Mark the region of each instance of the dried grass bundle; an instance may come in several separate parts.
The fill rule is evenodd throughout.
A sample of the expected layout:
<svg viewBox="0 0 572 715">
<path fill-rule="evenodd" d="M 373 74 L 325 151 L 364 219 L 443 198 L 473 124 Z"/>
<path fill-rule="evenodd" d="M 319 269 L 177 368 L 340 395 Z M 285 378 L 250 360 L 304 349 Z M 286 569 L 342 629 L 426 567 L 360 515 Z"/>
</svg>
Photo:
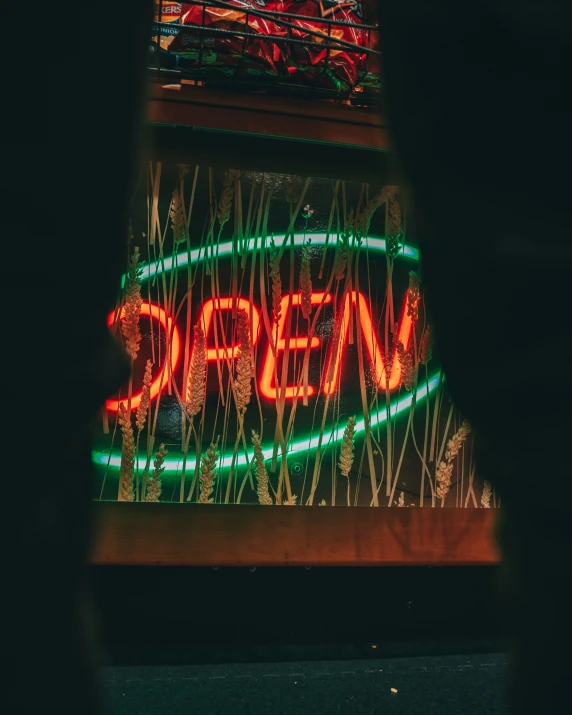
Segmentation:
<svg viewBox="0 0 572 715">
<path fill-rule="evenodd" d="M 186 242 L 188 238 L 188 234 L 181 197 L 179 192 L 176 188 L 173 192 L 170 210 L 170 215 L 172 226 L 174 242 L 177 245 L 181 243 Z"/>
<path fill-rule="evenodd" d="M 128 269 L 125 284 L 125 291 L 124 295 L 125 301 L 121 321 L 122 333 L 125 339 L 125 350 L 132 361 L 135 361 L 139 348 L 141 337 L 139 322 L 142 303 L 141 290 L 141 275 L 142 263 L 140 260 L 139 248 L 135 247 L 131 258 L 128 265 Z"/>
<path fill-rule="evenodd" d="M 419 355 L 421 364 L 426 364 L 430 361 L 432 357 L 433 345 L 433 336 L 431 326 L 428 325 L 425 329 L 422 336 L 420 343 L 420 350 Z"/>
<path fill-rule="evenodd" d="M 484 481 L 482 496 L 481 497 L 481 506 L 484 508 L 491 508 L 492 484 L 487 480 Z"/>
<path fill-rule="evenodd" d="M 216 476 L 216 469 L 218 458 L 217 445 L 218 447 L 218 437 L 216 443 L 211 443 L 206 452 L 202 454 L 199 479 L 200 485 L 200 490 L 198 503 L 205 504 L 210 504 L 214 502 L 212 495 L 214 488 L 214 483 Z"/>
<path fill-rule="evenodd" d="M 460 427 L 448 442 L 445 454 L 445 461 L 441 461 L 436 470 L 436 481 L 437 485 L 436 492 L 438 498 L 444 499 L 450 488 L 453 469 L 453 460 L 458 454 L 461 448 L 471 431 L 471 427 L 467 420 L 464 420 Z"/>
<path fill-rule="evenodd" d="M 300 274 L 301 311 L 304 318 L 309 320 L 310 318 L 312 307 L 312 284 L 310 262 L 311 249 L 310 248 L 311 240 L 309 240 L 303 245 L 302 252 Z"/>
<path fill-rule="evenodd" d="M 145 425 L 150 403 L 150 391 L 152 379 L 152 368 L 153 364 L 151 360 L 147 360 L 143 382 L 143 386 L 140 403 L 139 403 L 136 414 L 136 425 L 139 432 L 141 432 Z"/>
<path fill-rule="evenodd" d="M 224 174 L 222 189 L 217 210 L 217 218 L 219 222 L 219 237 L 224 226 L 228 221 L 230 217 L 235 184 L 236 170 L 228 169 Z"/>
<path fill-rule="evenodd" d="M 122 449 L 118 493 L 118 501 L 126 501 L 130 502 L 134 501 L 134 470 L 135 448 L 134 438 L 131 417 L 128 413 L 123 403 L 120 403 L 118 411 L 118 420 L 122 434 Z"/>
<path fill-rule="evenodd" d="M 236 365 L 236 377 L 235 384 L 236 404 L 239 415 L 243 416 L 246 411 L 251 398 L 252 372 L 252 344 L 251 340 L 249 319 L 245 311 L 238 311 L 238 323 L 237 328 L 239 344 Z"/>
<path fill-rule="evenodd" d="M 410 271 L 409 276 L 409 284 L 407 292 L 407 315 L 411 317 L 414 323 L 418 320 L 418 310 L 420 295 L 420 283 L 418 274 L 414 271 Z"/>
<path fill-rule="evenodd" d="M 154 467 L 151 477 L 146 479 L 147 487 L 145 501 L 148 502 L 159 502 L 162 489 L 161 479 L 164 471 L 164 460 L 168 452 L 165 448 L 165 444 L 161 443 L 159 449 L 155 454 Z"/>
<path fill-rule="evenodd" d="M 293 494 L 291 498 L 291 502 L 287 501 L 281 503 L 284 505 L 296 506 L 298 497 L 297 495 Z"/>
<path fill-rule="evenodd" d="M 269 257 L 269 270 L 272 293 L 272 320 L 277 326 L 281 318 L 281 307 L 282 287 L 280 271 L 280 252 L 276 246 L 272 236 L 270 244 Z"/>
<path fill-rule="evenodd" d="M 186 407 L 188 415 L 192 417 L 199 413 L 203 406 L 206 394 L 207 370 L 207 352 L 206 337 L 200 321 L 194 327 L 194 340 L 189 375 Z"/>
<path fill-rule="evenodd" d="M 339 462 L 339 467 L 343 476 L 349 479 L 349 476 L 354 459 L 354 451 L 355 425 L 356 421 L 355 417 L 349 417 L 347 425 L 344 430 L 343 438 Z"/>
<path fill-rule="evenodd" d="M 273 502 L 269 492 L 269 479 L 261 446 L 260 437 L 256 431 L 252 429 L 252 441 L 254 449 L 254 467 L 257 483 L 257 492 L 259 503 L 263 505 L 272 505 Z"/>
</svg>

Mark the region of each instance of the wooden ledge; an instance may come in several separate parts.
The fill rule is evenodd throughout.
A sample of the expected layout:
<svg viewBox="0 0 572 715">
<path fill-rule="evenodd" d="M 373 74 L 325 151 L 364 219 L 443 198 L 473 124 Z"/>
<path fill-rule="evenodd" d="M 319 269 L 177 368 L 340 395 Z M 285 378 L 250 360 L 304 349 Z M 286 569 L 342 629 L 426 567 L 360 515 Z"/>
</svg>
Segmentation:
<svg viewBox="0 0 572 715">
<path fill-rule="evenodd" d="M 96 536 L 91 562 L 100 565 L 284 566 L 477 565 L 497 564 L 499 559 L 494 539 L 495 510 L 393 508 L 389 509 L 232 506 L 172 504 L 138 504 L 102 502 L 95 504 Z"/>
<path fill-rule="evenodd" d="M 162 85 L 152 82 L 149 87 L 149 94 L 147 119 L 151 124 L 183 126 L 236 133 L 356 147 L 385 151 L 391 150 L 391 143 L 386 124 L 377 110 L 354 107 L 332 102 L 299 100 L 262 94 L 214 90 L 209 88 L 181 85 Z"/>
</svg>

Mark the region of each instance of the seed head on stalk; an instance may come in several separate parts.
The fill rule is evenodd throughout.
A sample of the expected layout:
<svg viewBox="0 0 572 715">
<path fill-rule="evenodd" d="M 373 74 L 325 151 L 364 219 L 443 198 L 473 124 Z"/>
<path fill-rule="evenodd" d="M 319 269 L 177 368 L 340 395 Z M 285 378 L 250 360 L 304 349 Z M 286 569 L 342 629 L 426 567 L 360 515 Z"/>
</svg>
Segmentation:
<svg viewBox="0 0 572 715">
<path fill-rule="evenodd" d="M 177 164 L 178 170 L 178 175 L 179 181 L 183 180 L 185 176 L 189 173 L 190 168 L 189 164 Z"/>
<path fill-rule="evenodd" d="M 134 490 L 133 486 L 134 470 L 135 447 L 131 417 L 128 413 L 123 403 L 120 403 L 118 411 L 118 420 L 122 434 L 122 449 L 119 482 L 119 488 L 118 501 L 134 501 Z"/>
<path fill-rule="evenodd" d="M 131 258 L 128 265 L 128 269 L 125 282 L 124 303 L 124 309 L 122 313 L 121 324 L 122 333 L 125 339 L 125 351 L 132 361 L 135 361 L 141 340 L 141 335 L 139 323 L 142 304 L 141 289 L 141 275 L 142 263 L 140 260 L 139 248 L 135 247 Z"/>
<path fill-rule="evenodd" d="M 163 442 L 155 454 L 154 467 L 151 477 L 146 479 L 147 489 L 145 499 L 146 502 L 159 502 L 162 489 L 161 478 L 165 468 L 163 465 L 164 464 L 164 460 L 168 453 Z"/>
<path fill-rule="evenodd" d="M 202 325 L 199 321 L 194 327 L 194 342 L 189 373 L 186 408 L 188 416 L 192 417 L 199 413 L 203 406 L 206 394 L 207 370 L 207 352 L 206 339 Z"/>
<path fill-rule="evenodd" d="M 382 357 L 386 378 L 386 384 L 388 384 L 392 373 L 395 360 L 399 359 L 399 351 L 401 343 L 399 337 L 399 328 L 397 324 L 395 324 L 391 333 L 389 350 L 382 355 Z M 384 385 L 381 385 L 382 389 L 386 389 Z"/>
<path fill-rule="evenodd" d="M 427 364 L 431 360 L 433 347 L 433 338 L 431 326 L 428 325 L 425 329 L 420 342 L 420 360 L 421 364 Z"/>
<path fill-rule="evenodd" d="M 386 248 L 387 254 L 392 261 L 395 258 L 401 248 L 402 234 L 402 223 L 401 210 L 397 196 L 397 186 L 384 186 L 380 193 L 378 200 L 382 203 L 387 202 L 388 206 L 388 223 L 386 231 Z"/>
<path fill-rule="evenodd" d="M 206 504 L 213 503 L 214 499 L 212 495 L 214 488 L 214 482 L 216 478 L 216 469 L 218 458 L 217 445 L 218 447 L 218 437 L 216 443 L 211 443 L 209 447 L 201 457 L 201 462 L 199 480 L 200 484 L 199 503 Z"/>
<path fill-rule="evenodd" d="M 281 316 L 281 306 L 282 288 L 280 270 L 280 253 L 274 242 L 273 236 L 270 241 L 269 258 L 269 270 L 271 282 L 272 296 L 272 320 L 278 326 Z"/>
<path fill-rule="evenodd" d="M 401 378 L 403 385 L 407 391 L 411 391 L 415 384 L 416 378 L 415 359 L 413 347 L 406 349 L 402 343 L 398 340 L 397 345 L 397 356 L 399 360 L 401 368 Z"/>
<path fill-rule="evenodd" d="M 410 271 L 409 276 L 409 284 L 407 292 L 407 315 L 411 317 L 414 324 L 418 319 L 420 292 L 420 285 L 419 276 L 415 271 Z"/>
<path fill-rule="evenodd" d="M 293 175 L 288 175 L 286 178 L 284 183 L 285 187 L 285 197 L 287 202 L 292 206 L 296 206 L 300 198 L 301 194 L 301 184 L 300 177 Z"/>
<path fill-rule="evenodd" d="M 252 429 L 252 441 L 254 449 L 254 467 L 257 483 L 257 492 L 259 503 L 263 505 L 272 505 L 273 502 L 269 492 L 269 479 L 263 453 L 261 447 L 260 437 L 256 431 Z"/>
<path fill-rule="evenodd" d="M 217 218 L 219 222 L 219 235 L 224 226 L 229 221 L 232 206 L 232 202 L 234 194 L 234 187 L 236 174 L 236 170 L 228 169 L 224 175 L 222 189 L 217 210 Z"/>
<path fill-rule="evenodd" d="M 356 218 L 355 225 L 355 231 L 356 235 L 360 240 L 367 236 L 368 234 L 372 218 L 376 212 L 386 201 L 389 193 L 388 189 L 393 188 L 394 187 L 384 187 L 373 197 L 367 203 Z"/>
<path fill-rule="evenodd" d="M 354 459 L 354 449 L 355 427 L 356 420 L 354 416 L 349 418 L 344 431 L 340 457 L 339 461 L 339 465 L 342 475 L 349 479 L 351 469 Z"/>
<path fill-rule="evenodd" d="M 310 264 L 310 246 L 311 240 L 309 240 L 303 245 L 302 252 L 300 274 L 301 311 L 304 318 L 309 320 L 312 308 L 312 284 Z"/>
<path fill-rule="evenodd" d="M 481 499 L 481 506 L 484 508 L 490 508 L 491 506 L 492 487 L 491 483 L 486 479 L 484 482 L 482 494 Z"/>
<path fill-rule="evenodd" d="M 177 245 L 187 241 L 188 236 L 181 197 L 178 190 L 176 188 L 173 192 L 170 210 L 170 215 L 172 226 L 174 242 Z"/>
<path fill-rule="evenodd" d="M 236 402 L 238 412 L 242 416 L 244 415 L 251 398 L 252 368 L 252 361 L 251 356 L 252 348 L 252 344 L 250 332 L 250 323 L 246 312 L 242 310 L 238 312 L 238 324 L 237 328 L 239 344 L 236 365 L 236 378 L 235 382 Z"/>
<path fill-rule="evenodd" d="M 143 382 L 143 386 L 140 403 L 139 403 L 136 414 L 136 425 L 139 432 L 143 430 L 146 422 L 150 401 L 150 391 L 152 379 L 152 368 L 153 364 L 151 360 L 147 360 Z"/>
<path fill-rule="evenodd" d="M 340 281 L 344 278 L 347 265 L 350 246 L 350 239 L 354 230 L 354 220 L 353 209 L 351 209 L 348 215 L 343 231 L 338 240 L 334 262 L 334 273 L 336 281 Z"/>
<path fill-rule="evenodd" d="M 464 420 L 460 427 L 447 443 L 447 448 L 445 454 L 445 460 L 440 462 L 436 471 L 436 481 L 437 485 L 436 492 L 438 498 L 444 498 L 450 490 L 451 480 L 454 464 L 454 459 L 458 454 L 471 431 L 471 427 L 467 420 Z"/>
</svg>

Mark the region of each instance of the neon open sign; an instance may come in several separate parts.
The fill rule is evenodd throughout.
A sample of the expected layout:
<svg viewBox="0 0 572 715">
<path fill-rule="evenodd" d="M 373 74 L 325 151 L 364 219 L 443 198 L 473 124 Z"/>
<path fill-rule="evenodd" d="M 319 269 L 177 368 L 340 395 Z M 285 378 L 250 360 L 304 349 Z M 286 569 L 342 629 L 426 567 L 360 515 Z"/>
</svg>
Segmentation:
<svg viewBox="0 0 572 715">
<path fill-rule="evenodd" d="M 293 353 L 319 352 L 324 362 L 320 379 L 311 380 L 305 389 L 305 397 L 333 396 L 339 388 L 339 379 L 351 333 L 350 326 L 355 321 L 372 377 L 378 388 L 395 394 L 392 402 L 369 412 L 369 425 L 373 428 L 410 407 L 413 398 L 411 393 L 395 393 L 401 382 L 401 365 L 398 359 L 389 360 L 390 372 L 386 374 L 382 345 L 371 301 L 362 290 L 341 291 L 336 305 L 335 294 L 314 290 L 311 295 L 311 304 L 320 308 L 325 316 L 336 310 L 341 319 L 336 322 L 341 327 L 339 337 L 326 347 L 320 334 L 306 330 L 289 335 L 286 327 L 300 307 L 300 293 L 288 293 L 282 296 L 278 320 L 273 330 L 274 348 L 263 330 L 263 317 L 260 304 L 241 295 L 220 295 L 204 299 L 200 305 L 197 321 L 201 323 L 207 340 L 207 363 L 228 365 L 237 358 L 238 344 L 232 340 L 213 345 L 214 324 L 231 311 L 243 311 L 248 315 L 253 347 L 261 352 L 256 376 L 259 394 L 268 404 L 276 400 L 280 387 L 275 384 L 278 362 L 286 351 Z M 181 328 L 165 308 L 150 301 L 142 303 L 141 315 L 161 326 L 162 333 L 171 335 L 169 355 L 156 370 L 151 386 L 151 400 L 155 399 L 167 386 L 167 376 L 179 369 L 184 348 Z M 203 262 L 208 259 L 204 249 L 195 249 L 148 265 L 143 269 L 142 280 L 151 279 L 170 271 Z M 288 443 L 288 456 L 318 448 L 324 441 L 324 433 L 293 439 Z M 404 300 L 398 323 L 399 340 L 406 348 L 412 335 L 412 319 L 407 313 Z M 224 451 L 218 463 L 221 468 L 248 464 L 249 456 Z M 415 398 L 419 402 L 438 386 L 439 377 L 437 372 L 417 386 Z M 384 254 L 386 246 L 383 238 L 369 237 L 364 240 L 364 249 L 371 253 Z M 120 463 L 120 453 L 96 452 L 93 457 L 96 462 L 117 467 Z M 281 395 L 290 400 L 302 397 L 300 385 L 290 379 Z M 344 426 L 333 425 L 325 437 L 328 443 L 342 439 Z M 415 263 L 418 259 L 418 250 L 408 245 L 401 247 L 400 256 Z M 232 256 L 232 242 L 218 244 L 216 251 L 218 259 Z M 311 234 L 312 247 L 328 245 L 327 234 Z M 165 459 L 165 471 L 180 470 L 180 458 Z M 131 401 L 132 410 L 137 410 L 142 392 L 134 392 Z M 117 412 L 120 402 L 119 398 L 107 401 L 108 410 Z M 264 457 L 272 457 L 274 444 L 263 444 Z M 356 435 L 366 428 L 364 417 L 356 420 Z M 251 238 L 246 249 L 251 252 L 260 247 L 260 242 Z M 294 246 L 302 246 L 307 237 L 296 235 L 293 241 Z M 110 327 L 119 316 L 112 312 L 108 320 Z M 188 468 L 195 467 L 193 458 L 189 455 Z M 280 245 L 284 237 L 274 236 L 276 244 Z"/>
</svg>

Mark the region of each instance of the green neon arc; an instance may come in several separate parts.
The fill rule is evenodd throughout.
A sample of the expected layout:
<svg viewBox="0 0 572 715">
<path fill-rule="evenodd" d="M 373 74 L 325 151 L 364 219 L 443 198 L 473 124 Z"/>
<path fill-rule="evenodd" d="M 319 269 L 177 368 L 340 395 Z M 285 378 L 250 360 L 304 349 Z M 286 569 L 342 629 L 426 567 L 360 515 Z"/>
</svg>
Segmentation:
<svg viewBox="0 0 572 715">
<path fill-rule="evenodd" d="M 204 261 L 207 256 L 207 250 L 204 246 L 190 251 L 182 252 L 161 260 L 150 263 L 142 269 L 141 279 L 146 280 L 165 271 L 170 271 L 175 263 L 178 269 L 189 264 L 193 265 Z M 293 240 L 294 246 L 301 247 L 310 238 L 313 246 L 321 246 L 328 245 L 335 248 L 334 237 L 325 233 L 308 233 L 304 234 L 294 234 Z M 233 242 L 222 242 L 208 251 L 208 257 L 223 257 L 232 255 L 233 249 Z M 385 253 L 386 249 L 386 242 L 384 238 L 370 236 L 364 239 L 364 248 Z M 413 261 L 419 261 L 419 253 L 417 248 L 407 245 L 403 245 L 398 254 Z M 262 239 L 254 239 L 250 238 L 246 249 L 248 253 L 260 248 Z M 276 245 L 280 246 L 284 242 L 286 235 L 282 234 L 273 236 Z M 270 246 L 270 236 L 265 241 L 266 248 Z"/>
<path fill-rule="evenodd" d="M 295 440 L 289 445 L 287 453 L 288 457 L 296 455 L 317 449 L 320 443 L 320 436 Z M 121 454 L 109 456 L 109 452 L 93 452 L 93 458 L 96 463 L 102 465 L 119 468 L 121 463 Z M 413 397 L 411 393 L 391 403 L 390 408 L 390 416 L 394 417 L 410 408 Z M 424 386 L 418 389 L 416 395 L 417 402 L 423 401 L 437 386 L 439 381 L 439 373 L 431 377 Z M 322 445 L 325 449 L 333 442 L 341 441 L 343 437 L 344 427 L 339 427 L 333 430 L 330 438 L 322 438 Z M 176 459 L 166 459 L 163 464 L 166 472 L 176 472 L 181 469 L 182 456 Z M 370 422 L 371 428 L 383 424 L 387 418 L 387 411 L 384 409 L 372 414 Z M 251 462 L 253 455 L 252 451 L 247 455 L 237 456 L 235 466 L 246 466 Z M 232 453 L 223 456 L 219 462 L 220 468 L 230 469 L 232 458 Z M 365 432 L 365 419 L 356 420 L 355 434 Z M 262 449 L 265 459 L 271 459 L 273 454 L 273 446 Z M 187 466 L 192 470 L 196 465 L 196 460 L 188 457 Z"/>
<path fill-rule="evenodd" d="M 151 263 L 143 268 L 142 280 L 173 268 L 175 258 L 177 269 L 187 265 L 190 261 L 191 265 L 201 262 L 205 259 L 205 250 L 200 248 Z M 287 455 L 289 457 L 315 450 L 320 446 L 320 435 L 292 441 L 288 446 Z M 119 468 L 121 464 L 121 453 L 109 454 L 109 452 L 93 451 L 92 456 L 94 463 L 112 468 Z M 313 246 L 322 246 L 327 244 L 327 234 L 323 233 L 304 234 L 294 234 L 294 246 L 302 246 L 307 239 L 311 238 Z M 391 403 L 389 410 L 390 417 L 395 417 L 411 407 L 413 395 L 407 394 Z M 430 377 L 424 385 L 416 390 L 416 399 L 419 403 L 435 390 L 439 382 L 439 372 Z M 363 241 L 366 248 L 385 253 L 386 247 L 385 239 L 377 237 L 369 237 Z M 332 443 L 341 441 L 343 437 L 344 427 L 338 427 L 327 437 L 322 437 L 321 442 L 323 448 L 329 447 Z M 178 472 L 181 468 L 182 456 L 178 458 L 167 458 L 163 464 L 166 473 Z M 384 408 L 372 413 L 369 426 L 375 427 L 386 422 L 388 415 Z M 419 255 L 417 248 L 405 245 L 400 249 L 400 255 L 417 262 Z M 215 255 L 221 257 L 231 255 L 233 250 L 232 241 L 218 244 Z M 253 455 L 252 451 L 247 455 L 243 454 L 235 457 L 235 466 L 246 466 L 251 462 Z M 219 468 L 229 469 L 234 455 L 230 451 L 219 459 Z M 359 434 L 365 431 L 365 420 L 362 418 L 356 422 L 355 433 Z M 274 445 L 262 448 L 265 459 L 272 458 Z M 247 251 L 252 252 L 260 243 L 254 239 L 249 239 Z M 196 467 L 196 459 L 187 458 L 187 468 L 191 470 Z M 284 240 L 285 235 L 273 236 L 277 245 Z"/>
</svg>

